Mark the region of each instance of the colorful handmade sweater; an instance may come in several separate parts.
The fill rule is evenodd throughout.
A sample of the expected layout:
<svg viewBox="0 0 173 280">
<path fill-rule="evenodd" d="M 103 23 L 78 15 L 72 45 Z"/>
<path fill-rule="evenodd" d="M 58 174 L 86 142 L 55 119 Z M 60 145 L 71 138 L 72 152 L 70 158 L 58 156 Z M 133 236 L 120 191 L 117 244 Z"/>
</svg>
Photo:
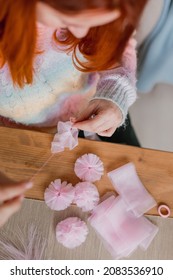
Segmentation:
<svg viewBox="0 0 173 280">
<path fill-rule="evenodd" d="M 122 66 L 113 70 L 109 70 L 97 73 L 82 73 L 76 69 L 72 62 L 71 55 L 59 50 L 53 39 L 53 30 L 39 25 L 38 49 L 44 50 L 42 54 L 36 56 L 34 66 L 34 80 L 32 85 L 27 84 L 22 88 L 14 87 L 7 63 L 0 70 L 0 115 L 21 124 L 39 126 L 51 126 L 56 125 L 58 120 L 66 121 L 71 116 L 79 111 L 83 103 L 91 99 L 105 99 L 116 103 L 122 112 L 123 117 L 122 124 L 125 120 L 129 106 L 136 100 L 135 74 L 136 70 L 136 61 L 135 40 L 131 39 L 124 53 L 122 61 Z"/>
</svg>

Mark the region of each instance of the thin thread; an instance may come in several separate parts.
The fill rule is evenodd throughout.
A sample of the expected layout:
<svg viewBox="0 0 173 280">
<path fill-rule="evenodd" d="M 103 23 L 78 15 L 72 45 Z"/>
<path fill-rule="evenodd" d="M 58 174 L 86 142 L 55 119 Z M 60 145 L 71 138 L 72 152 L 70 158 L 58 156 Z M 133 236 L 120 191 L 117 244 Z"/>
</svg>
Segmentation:
<svg viewBox="0 0 173 280">
<path fill-rule="evenodd" d="M 53 157 L 55 154 L 52 154 L 43 164 L 32 177 L 29 181 L 33 181 L 33 180 L 42 170 L 48 163 Z"/>
</svg>

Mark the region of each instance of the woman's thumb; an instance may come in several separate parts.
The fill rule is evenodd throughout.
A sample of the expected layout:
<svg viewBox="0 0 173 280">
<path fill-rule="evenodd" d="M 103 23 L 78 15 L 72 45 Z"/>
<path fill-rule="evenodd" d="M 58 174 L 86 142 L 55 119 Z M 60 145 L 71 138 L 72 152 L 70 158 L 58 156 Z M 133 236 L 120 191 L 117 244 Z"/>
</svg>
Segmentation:
<svg viewBox="0 0 173 280">
<path fill-rule="evenodd" d="M 87 107 L 79 112 L 79 113 L 76 114 L 76 116 L 70 118 L 70 121 L 74 122 L 74 123 L 83 121 L 88 119 L 91 118 L 92 114 L 93 115 L 94 110 L 94 106 L 91 104 L 89 105 L 87 106 L 89 107 Z"/>
</svg>

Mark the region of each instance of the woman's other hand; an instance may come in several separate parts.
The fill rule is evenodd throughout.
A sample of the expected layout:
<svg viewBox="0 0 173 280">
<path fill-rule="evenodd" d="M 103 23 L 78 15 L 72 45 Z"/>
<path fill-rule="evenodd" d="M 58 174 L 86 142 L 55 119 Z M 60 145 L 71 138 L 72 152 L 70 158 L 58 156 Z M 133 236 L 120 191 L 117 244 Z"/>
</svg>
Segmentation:
<svg viewBox="0 0 173 280">
<path fill-rule="evenodd" d="M 121 111 L 118 106 L 114 103 L 108 100 L 100 99 L 97 99 L 90 101 L 88 105 L 83 111 L 79 112 L 77 116 L 74 119 L 72 116 L 71 120 L 74 124 L 73 126 L 81 130 L 92 132 L 96 133 L 101 136 L 111 137 L 112 135 L 119 126 L 121 124 L 123 116 L 122 115 Z"/>
<path fill-rule="evenodd" d="M 25 191 L 31 188 L 32 188 L 32 182 L 23 182 L 19 183 L 1 184 L 0 185 L 0 227 L 2 227 L 10 217 L 13 214 L 18 211 L 21 205 L 22 199 L 23 201 Z"/>
</svg>

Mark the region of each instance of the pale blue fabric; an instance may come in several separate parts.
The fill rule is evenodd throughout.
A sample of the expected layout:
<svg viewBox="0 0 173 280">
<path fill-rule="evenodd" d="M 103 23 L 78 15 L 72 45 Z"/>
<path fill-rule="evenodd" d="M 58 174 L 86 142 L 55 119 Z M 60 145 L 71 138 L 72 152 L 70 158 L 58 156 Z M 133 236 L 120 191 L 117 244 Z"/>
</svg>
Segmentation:
<svg viewBox="0 0 173 280">
<path fill-rule="evenodd" d="M 173 0 L 164 0 L 164 4 L 162 12 L 159 20 L 156 26 L 143 43 L 140 47 L 138 51 L 138 78 L 137 87 L 140 92 L 149 92 L 156 84 L 161 83 L 173 84 Z"/>
</svg>

